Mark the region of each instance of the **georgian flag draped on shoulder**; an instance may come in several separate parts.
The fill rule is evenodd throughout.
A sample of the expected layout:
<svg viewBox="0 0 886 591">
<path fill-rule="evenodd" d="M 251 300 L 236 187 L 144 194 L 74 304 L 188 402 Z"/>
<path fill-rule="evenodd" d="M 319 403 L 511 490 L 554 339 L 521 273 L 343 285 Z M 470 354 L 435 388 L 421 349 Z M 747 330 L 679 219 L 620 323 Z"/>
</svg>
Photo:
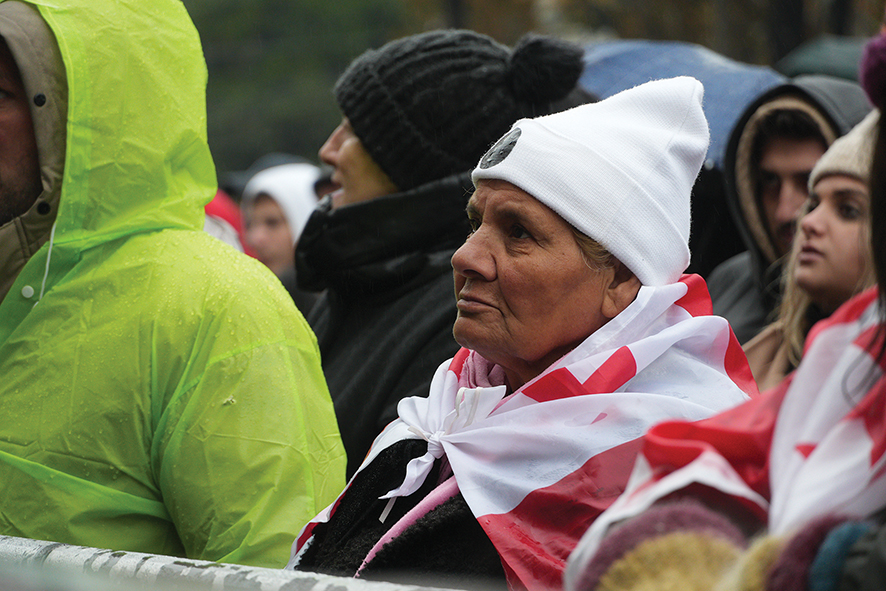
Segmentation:
<svg viewBox="0 0 886 591">
<path fill-rule="evenodd" d="M 882 327 L 879 323 L 876 287 L 848 301 L 829 318 L 815 325 L 807 338 L 803 359 L 798 369 L 776 388 L 734 409 L 698 423 L 668 422 L 655 426 L 646 436 L 625 494 L 594 523 L 572 555 L 565 580 L 567 589 L 579 589 L 584 571 L 610 525 L 640 513 L 665 496 L 697 483 L 719 490 L 754 511 L 775 535 L 784 535 L 815 518 L 830 514 L 864 518 L 886 505 L 886 459 L 886 382 L 884 371 Z"/>
<path fill-rule="evenodd" d="M 548 589 L 560 588 L 564 562 L 587 527 L 625 487 L 642 433 L 655 423 L 667 418 L 698 420 L 745 401 L 757 392 L 746 359 L 726 320 L 711 315 L 710 299 L 702 278 L 687 274 L 678 283 L 657 287 L 642 287 L 631 305 L 542 374 L 507 396 L 501 369 L 465 348 L 436 371 L 428 398 L 414 397 L 400 401 L 398 418 L 378 436 L 360 470 L 366 469 L 379 452 L 398 440 L 422 438 L 429 442 L 427 455 L 410 461 L 404 483 L 384 496 L 395 501 L 416 491 L 429 473 L 435 459 L 446 456 L 466 502 L 500 554 L 511 588 Z M 339 501 L 334 502 L 300 533 L 293 547 L 293 565 L 317 523 L 326 522 Z"/>
</svg>

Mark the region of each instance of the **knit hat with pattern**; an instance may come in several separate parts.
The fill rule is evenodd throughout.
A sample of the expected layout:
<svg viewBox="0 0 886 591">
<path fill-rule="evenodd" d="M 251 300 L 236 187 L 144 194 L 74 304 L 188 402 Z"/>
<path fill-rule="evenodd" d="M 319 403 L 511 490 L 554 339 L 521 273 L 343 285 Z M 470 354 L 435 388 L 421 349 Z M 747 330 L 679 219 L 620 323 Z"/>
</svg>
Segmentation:
<svg viewBox="0 0 886 591">
<path fill-rule="evenodd" d="M 369 154 L 400 190 L 405 191 L 432 181 L 472 169 L 481 155 L 519 118 L 539 116 L 553 111 L 551 103 L 562 99 L 574 89 L 583 67 L 581 48 L 554 38 L 532 35 L 524 37 L 513 50 L 486 36 L 468 30 L 438 30 L 393 41 L 376 50 L 369 50 L 353 61 L 335 85 L 334 93 L 341 109 Z"/>
<path fill-rule="evenodd" d="M 700 82 L 689 76 L 649 82 L 621 92 L 602 101 L 539 118 L 521 120 L 489 150 L 471 174 L 475 184 L 482 179 L 497 179 L 510 182 L 544 203 L 582 233 L 597 241 L 631 270 L 644 285 L 656 286 L 676 282 L 689 264 L 690 194 L 709 145 L 709 130 L 702 108 L 703 88 Z"/>
</svg>

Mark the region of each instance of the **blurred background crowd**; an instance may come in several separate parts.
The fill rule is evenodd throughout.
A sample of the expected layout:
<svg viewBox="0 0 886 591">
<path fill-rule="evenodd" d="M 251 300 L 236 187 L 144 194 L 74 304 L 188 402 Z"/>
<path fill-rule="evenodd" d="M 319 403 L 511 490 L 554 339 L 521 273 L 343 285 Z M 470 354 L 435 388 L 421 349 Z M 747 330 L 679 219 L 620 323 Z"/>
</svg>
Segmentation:
<svg viewBox="0 0 886 591">
<path fill-rule="evenodd" d="M 242 173 L 261 156 L 276 151 L 316 159 L 316 151 L 341 118 L 330 91 L 339 75 L 356 55 L 398 37 L 442 27 L 470 28 L 511 46 L 527 31 L 550 34 L 589 46 L 621 39 L 644 39 L 699 44 L 730 59 L 753 64 L 766 65 L 789 76 L 816 71 L 854 79 L 864 39 L 877 32 L 882 15 L 881 3 L 864 0 L 667 0 L 656 2 L 654 11 L 643 0 L 339 0 L 335 2 L 263 0 L 245 3 L 234 0 L 183 0 L 201 36 L 209 71 L 208 101 L 209 141 L 223 187 L 235 195 L 245 182 Z"/>
</svg>

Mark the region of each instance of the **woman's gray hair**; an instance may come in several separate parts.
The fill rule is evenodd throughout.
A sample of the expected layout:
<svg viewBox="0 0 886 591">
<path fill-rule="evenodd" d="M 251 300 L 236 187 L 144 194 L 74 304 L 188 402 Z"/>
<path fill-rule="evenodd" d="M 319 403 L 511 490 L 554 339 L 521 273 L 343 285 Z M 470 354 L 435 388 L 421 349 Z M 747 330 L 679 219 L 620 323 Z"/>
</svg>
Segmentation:
<svg viewBox="0 0 886 591">
<path fill-rule="evenodd" d="M 601 244 L 570 225 L 572 231 L 576 242 L 579 247 L 585 264 L 593 271 L 600 271 L 615 266 L 617 259 L 604 247 Z"/>
</svg>

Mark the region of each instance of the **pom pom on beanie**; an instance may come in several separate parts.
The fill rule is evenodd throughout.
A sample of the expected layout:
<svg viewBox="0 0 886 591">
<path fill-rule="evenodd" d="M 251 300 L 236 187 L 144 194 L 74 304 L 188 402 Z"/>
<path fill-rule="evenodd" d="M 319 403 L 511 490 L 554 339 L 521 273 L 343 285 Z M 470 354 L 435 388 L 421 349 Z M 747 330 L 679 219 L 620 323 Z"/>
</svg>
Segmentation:
<svg viewBox="0 0 886 591">
<path fill-rule="evenodd" d="M 779 555 L 768 572 L 766 590 L 771 591 L 790 591 L 797 588 L 808 589 L 808 574 L 819 548 L 831 530 L 847 520 L 843 517 L 829 515 L 811 521 L 786 542 Z"/>
<path fill-rule="evenodd" d="M 700 82 L 689 76 L 650 82 L 621 92 L 597 103 L 579 106 L 556 114 L 518 121 L 484 156 L 471 175 L 475 184 L 482 179 L 507 180 L 545 204 L 581 232 L 598 242 L 630 269 L 644 285 L 656 286 L 676 282 L 689 264 L 690 194 L 709 145 L 709 130 L 702 108 L 703 88 Z"/>
<path fill-rule="evenodd" d="M 865 45 L 859 67 L 859 82 L 872 104 L 882 111 L 886 103 L 886 35 L 881 34 L 874 37 Z"/>
<path fill-rule="evenodd" d="M 354 60 L 335 85 L 334 95 L 366 151 L 402 192 L 457 173 L 470 171 L 487 148 L 518 119 L 552 112 L 552 102 L 562 99 L 574 88 L 583 69 L 583 52 L 576 45 L 548 37 L 530 35 L 521 40 L 513 51 L 489 37 L 468 30 L 440 30 L 420 34 L 393 41 L 376 50 L 369 50 Z"/>
<path fill-rule="evenodd" d="M 529 105 L 541 105 L 561 99 L 573 89 L 583 70 L 583 63 L 580 56 L 575 53 L 576 48 L 570 43 L 553 38 L 530 34 L 519 41 L 510 55 L 506 72 L 516 99 Z M 544 111 L 522 116 L 534 116 L 546 114 Z"/>
<path fill-rule="evenodd" d="M 745 548 L 746 542 L 740 530 L 725 517 L 707 508 L 699 502 L 689 499 L 655 506 L 634 518 L 625 522 L 605 537 L 591 560 L 581 568 L 573 587 L 583 589 L 597 589 L 600 582 L 614 567 L 623 573 L 633 569 L 623 560 L 642 545 L 658 540 L 665 541 L 667 537 L 677 533 L 692 535 L 698 543 L 704 545 L 704 540 L 715 543 L 719 542 L 734 549 L 734 555 Z M 668 565 L 662 564 L 662 568 L 666 569 Z"/>
</svg>

